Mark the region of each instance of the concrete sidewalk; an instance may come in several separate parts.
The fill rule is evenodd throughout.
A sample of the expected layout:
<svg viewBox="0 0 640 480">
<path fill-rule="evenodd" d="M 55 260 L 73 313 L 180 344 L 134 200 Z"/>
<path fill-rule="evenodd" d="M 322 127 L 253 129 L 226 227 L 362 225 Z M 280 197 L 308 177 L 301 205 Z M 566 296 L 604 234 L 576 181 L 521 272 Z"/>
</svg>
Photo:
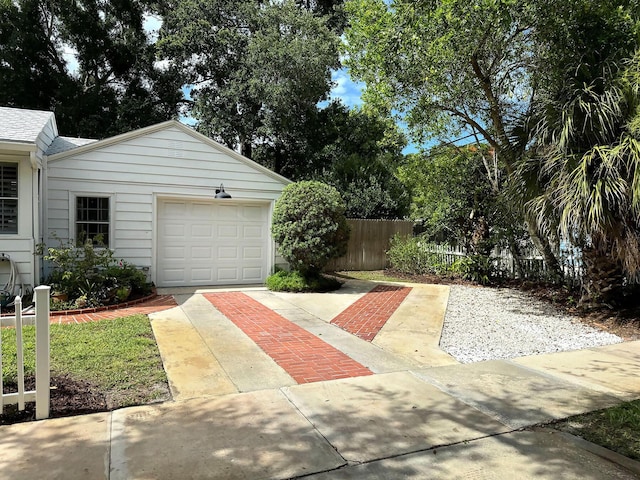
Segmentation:
<svg viewBox="0 0 640 480">
<path fill-rule="evenodd" d="M 547 421 L 610 406 L 640 396 L 640 341 L 572 352 L 462 365 L 444 354 L 431 360 L 428 353 L 437 349 L 438 315 L 420 315 L 420 311 L 441 309 L 448 289 L 415 289 L 381 331 L 383 341 L 368 343 L 329 324 L 332 317 L 366 293 L 368 287 L 353 283 L 332 302 L 272 293 L 259 289 L 244 292 L 371 369 L 376 375 L 297 385 L 289 375 L 199 294 L 176 295 L 179 307 L 154 315 L 152 321 L 176 401 L 97 414 L 0 427 L 0 478 L 23 479 L 280 479 L 301 477 L 319 479 L 489 478 L 556 479 L 640 478 L 640 465 L 549 429 L 520 430 Z M 404 328 L 410 337 L 404 347 L 398 332 Z"/>
</svg>

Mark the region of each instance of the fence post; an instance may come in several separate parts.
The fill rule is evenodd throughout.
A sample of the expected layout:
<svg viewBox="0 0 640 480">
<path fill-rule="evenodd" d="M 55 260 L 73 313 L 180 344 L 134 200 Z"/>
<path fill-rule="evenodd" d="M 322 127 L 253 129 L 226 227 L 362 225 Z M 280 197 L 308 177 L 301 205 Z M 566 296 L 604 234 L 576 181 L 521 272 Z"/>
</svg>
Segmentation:
<svg viewBox="0 0 640 480">
<path fill-rule="evenodd" d="M 50 306 L 49 302 L 50 292 L 50 286 L 37 286 L 35 290 L 36 322 L 36 420 L 44 419 L 49 417 L 50 407 L 50 331 L 49 322 Z"/>
<path fill-rule="evenodd" d="M 22 313 L 21 315 L 22 305 L 21 296 L 16 296 L 14 301 L 15 315 L 16 343 L 16 355 L 17 377 L 18 410 L 21 411 L 25 410 L 24 387 L 24 353 L 23 332 Z"/>
</svg>

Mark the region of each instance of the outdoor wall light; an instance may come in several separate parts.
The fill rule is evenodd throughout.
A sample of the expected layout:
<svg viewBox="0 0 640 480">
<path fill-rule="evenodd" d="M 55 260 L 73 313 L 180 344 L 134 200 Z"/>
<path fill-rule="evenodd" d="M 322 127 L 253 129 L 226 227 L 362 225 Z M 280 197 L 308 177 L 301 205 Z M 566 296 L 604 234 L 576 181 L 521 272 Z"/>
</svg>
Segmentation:
<svg viewBox="0 0 640 480">
<path fill-rule="evenodd" d="M 216 189 L 216 193 L 214 198 L 219 199 L 228 199 L 232 198 L 231 195 L 226 192 L 225 192 L 223 184 L 221 183 L 219 188 Z"/>
</svg>

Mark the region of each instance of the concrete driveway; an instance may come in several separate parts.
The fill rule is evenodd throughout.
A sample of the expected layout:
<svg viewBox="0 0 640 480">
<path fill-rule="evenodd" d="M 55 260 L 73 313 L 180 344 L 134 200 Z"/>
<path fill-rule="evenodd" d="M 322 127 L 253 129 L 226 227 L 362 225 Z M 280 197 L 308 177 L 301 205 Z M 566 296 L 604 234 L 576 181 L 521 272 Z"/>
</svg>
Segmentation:
<svg viewBox="0 0 640 480">
<path fill-rule="evenodd" d="M 179 307 L 150 316 L 175 399 L 162 404 L 122 409 L 114 412 L 0 427 L 0 478 L 220 479 L 305 478 L 323 479 L 526 478 L 562 479 L 640 478 L 639 464 L 553 430 L 521 428 L 612 405 L 640 396 L 640 341 L 580 351 L 462 365 L 437 348 L 448 295 L 448 287 L 413 285 L 371 291 L 376 285 L 364 282 L 350 282 L 339 292 L 331 294 L 276 294 L 260 288 L 223 291 L 174 292 Z"/>
</svg>

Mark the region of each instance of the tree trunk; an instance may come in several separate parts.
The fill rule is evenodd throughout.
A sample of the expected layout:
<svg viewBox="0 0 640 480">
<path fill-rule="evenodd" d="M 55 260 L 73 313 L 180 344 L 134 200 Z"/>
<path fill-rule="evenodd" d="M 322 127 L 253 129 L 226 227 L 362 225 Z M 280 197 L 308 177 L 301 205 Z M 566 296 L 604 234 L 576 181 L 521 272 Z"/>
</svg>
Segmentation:
<svg viewBox="0 0 640 480">
<path fill-rule="evenodd" d="M 610 255 L 606 255 L 592 248 L 584 248 L 582 251 L 582 260 L 584 268 L 583 287 L 583 292 L 578 306 L 589 308 L 607 307 L 611 309 L 621 302 L 623 297 L 623 289 L 624 275 L 622 265 Z"/>
<path fill-rule="evenodd" d="M 517 274 L 519 278 L 524 279 L 525 277 L 525 271 L 522 262 L 522 255 L 513 235 L 508 235 L 508 243 L 509 249 L 513 258 Z"/>
<path fill-rule="evenodd" d="M 529 235 L 535 247 L 542 255 L 547 268 L 552 280 L 557 281 L 561 280 L 563 277 L 563 272 L 557 257 L 554 252 L 548 239 L 539 235 L 539 232 L 535 220 L 529 218 L 525 218 L 525 221 Z"/>
<path fill-rule="evenodd" d="M 252 146 L 251 142 L 246 141 L 241 143 L 240 153 L 245 157 L 251 159 L 252 157 Z"/>
</svg>

